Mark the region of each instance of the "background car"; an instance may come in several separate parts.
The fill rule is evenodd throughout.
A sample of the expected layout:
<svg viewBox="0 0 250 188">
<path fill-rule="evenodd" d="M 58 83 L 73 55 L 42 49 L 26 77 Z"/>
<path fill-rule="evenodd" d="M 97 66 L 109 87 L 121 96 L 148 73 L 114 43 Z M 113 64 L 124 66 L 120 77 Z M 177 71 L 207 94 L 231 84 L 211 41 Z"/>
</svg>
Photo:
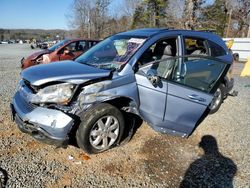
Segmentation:
<svg viewBox="0 0 250 188">
<path fill-rule="evenodd" d="M 14 44 L 15 42 L 15 40 L 8 40 L 8 44 Z"/>
<path fill-rule="evenodd" d="M 40 48 L 43 49 L 48 49 L 49 46 L 47 42 L 44 42 L 40 44 Z"/>
<path fill-rule="evenodd" d="M 8 41 L 0 41 L 0 44 L 8 44 Z"/>
<path fill-rule="evenodd" d="M 49 63 L 54 61 L 71 60 L 79 56 L 93 46 L 99 42 L 99 40 L 81 39 L 66 39 L 64 40 L 59 42 L 51 47 L 41 51 L 35 53 L 31 55 L 26 58 L 22 58 L 21 63 L 21 68 L 24 69 L 29 68 L 27 67 L 33 66 L 39 64 Z"/>
</svg>

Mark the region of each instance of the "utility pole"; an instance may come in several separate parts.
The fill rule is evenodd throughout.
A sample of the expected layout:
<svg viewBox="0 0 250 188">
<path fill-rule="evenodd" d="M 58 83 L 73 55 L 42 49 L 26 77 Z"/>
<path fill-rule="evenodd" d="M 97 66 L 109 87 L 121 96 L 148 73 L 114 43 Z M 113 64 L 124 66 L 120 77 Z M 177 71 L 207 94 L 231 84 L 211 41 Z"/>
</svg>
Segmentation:
<svg viewBox="0 0 250 188">
<path fill-rule="evenodd" d="M 250 38 L 250 20 L 249 22 L 248 31 L 247 38 Z"/>
<path fill-rule="evenodd" d="M 228 24 L 226 34 L 226 39 L 228 37 L 231 26 L 231 21 L 232 13 L 232 9 L 230 9 L 229 14 Z"/>
<path fill-rule="evenodd" d="M 88 12 L 88 37 L 90 40 L 91 36 L 91 28 L 90 15 L 90 9 Z"/>
</svg>

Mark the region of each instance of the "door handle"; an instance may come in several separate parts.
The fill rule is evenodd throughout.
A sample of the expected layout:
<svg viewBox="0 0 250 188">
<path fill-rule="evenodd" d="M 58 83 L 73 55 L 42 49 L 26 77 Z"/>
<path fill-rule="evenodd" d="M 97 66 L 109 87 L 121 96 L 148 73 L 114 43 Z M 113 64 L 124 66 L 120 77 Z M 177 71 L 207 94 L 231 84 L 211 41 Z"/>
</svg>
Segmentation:
<svg viewBox="0 0 250 188">
<path fill-rule="evenodd" d="M 203 98 L 202 98 L 195 94 L 190 94 L 192 95 L 188 95 L 188 98 L 195 101 L 201 102 L 205 102 L 206 100 Z"/>
</svg>

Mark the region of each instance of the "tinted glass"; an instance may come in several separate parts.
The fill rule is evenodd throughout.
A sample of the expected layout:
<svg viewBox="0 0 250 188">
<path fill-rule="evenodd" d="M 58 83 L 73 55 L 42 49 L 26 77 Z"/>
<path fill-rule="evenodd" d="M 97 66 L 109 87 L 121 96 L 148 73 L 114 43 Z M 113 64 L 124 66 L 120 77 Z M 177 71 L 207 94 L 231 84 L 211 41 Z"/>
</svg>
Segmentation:
<svg viewBox="0 0 250 188">
<path fill-rule="evenodd" d="M 222 47 L 215 43 L 211 41 L 208 41 L 209 49 L 210 47 L 211 56 L 215 57 L 220 56 L 226 55 L 226 52 Z"/>
<path fill-rule="evenodd" d="M 83 52 L 81 51 L 86 51 L 88 48 L 85 41 L 79 41 L 78 46 L 77 44 L 77 49 L 75 50 L 80 51 Z"/>
<path fill-rule="evenodd" d="M 205 40 L 201 39 L 193 38 L 186 38 L 184 39 L 185 45 L 185 55 L 207 55 L 209 54 L 205 44 Z"/>
</svg>

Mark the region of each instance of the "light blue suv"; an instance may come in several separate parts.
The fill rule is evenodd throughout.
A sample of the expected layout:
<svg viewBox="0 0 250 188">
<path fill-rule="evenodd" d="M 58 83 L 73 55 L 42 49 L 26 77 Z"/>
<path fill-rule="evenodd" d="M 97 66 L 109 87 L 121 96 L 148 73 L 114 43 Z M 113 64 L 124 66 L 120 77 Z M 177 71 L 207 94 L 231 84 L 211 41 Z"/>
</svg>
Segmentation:
<svg viewBox="0 0 250 188">
<path fill-rule="evenodd" d="M 40 65 L 26 69 L 21 74 L 22 78 L 20 82 L 16 93 L 11 104 L 12 115 L 20 130 L 31 135 L 38 140 L 59 146 L 65 146 L 70 138 L 75 137 L 79 146 L 89 153 L 98 153 L 111 148 L 121 142 L 124 131 L 130 127 L 127 122 L 128 114 L 141 117 L 145 121 L 156 131 L 184 137 L 188 137 L 208 114 L 215 102 L 215 93 L 225 81 L 225 77 L 233 61 L 232 56 L 222 39 L 216 35 L 208 32 L 189 31 L 185 30 L 151 29 L 140 29 L 117 34 L 104 40 L 73 61 L 57 62 L 45 65 Z"/>
</svg>

